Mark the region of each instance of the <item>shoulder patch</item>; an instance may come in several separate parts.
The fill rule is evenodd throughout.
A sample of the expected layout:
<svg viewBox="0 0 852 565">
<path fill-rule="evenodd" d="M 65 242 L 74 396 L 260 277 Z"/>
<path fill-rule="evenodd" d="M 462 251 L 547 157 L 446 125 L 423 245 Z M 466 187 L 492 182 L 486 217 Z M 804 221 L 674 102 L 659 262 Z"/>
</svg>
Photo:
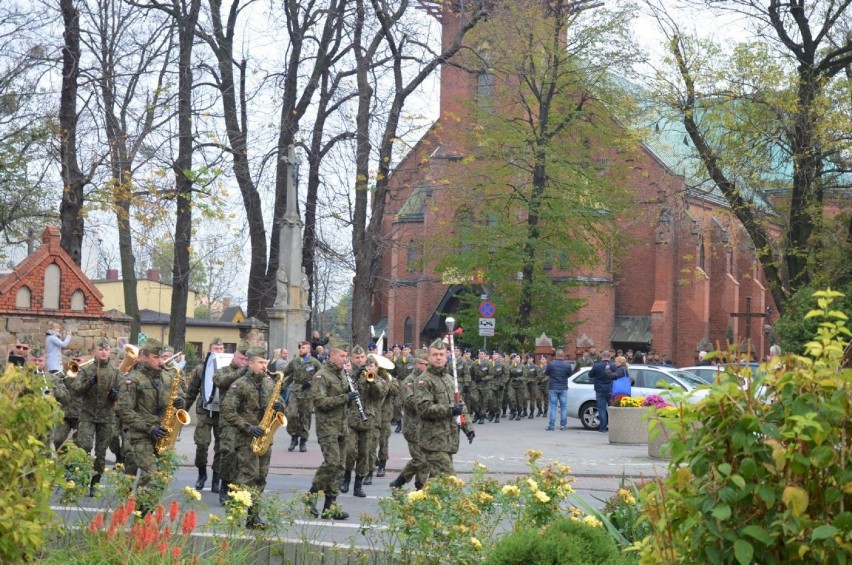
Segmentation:
<svg viewBox="0 0 852 565">
<path fill-rule="evenodd" d="M 232 384 L 230 388 L 233 390 L 234 390 L 238 387 L 237 386 L 236 384 Z"/>
</svg>

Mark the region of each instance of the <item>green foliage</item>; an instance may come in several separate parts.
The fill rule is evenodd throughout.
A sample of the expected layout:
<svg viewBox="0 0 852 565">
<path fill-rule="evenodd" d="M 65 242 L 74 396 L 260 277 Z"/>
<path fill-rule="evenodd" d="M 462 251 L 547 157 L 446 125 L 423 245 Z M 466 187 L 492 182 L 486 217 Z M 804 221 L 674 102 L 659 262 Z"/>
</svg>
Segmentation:
<svg viewBox="0 0 852 565">
<path fill-rule="evenodd" d="M 644 508 L 642 501 L 641 488 L 636 486 L 626 487 L 622 478 L 622 485 L 616 493 L 606 501 L 603 510 L 603 517 L 614 530 L 618 532 L 619 536 L 614 536 L 616 543 L 621 543 L 629 545 L 641 540 L 651 533 L 650 525 L 644 515 Z"/>
<path fill-rule="evenodd" d="M 672 457 L 668 476 L 645 487 L 643 495 L 653 534 L 636 545 L 643 563 L 848 563 L 852 558 L 852 443 L 852 368 L 840 369 L 843 348 L 852 336 L 846 322 L 848 316 L 834 307 L 841 294 L 831 290 L 814 292 L 819 307 L 805 316 L 821 320 L 812 340 L 805 345 L 805 356 L 787 355 L 738 383 L 738 378 L 719 378 L 707 397 L 694 407 L 666 420 Z"/>
<path fill-rule="evenodd" d="M 53 397 L 41 395 L 41 377 L 18 369 L 10 363 L 0 378 L 0 483 L 3 487 L 0 491 L 0 562 L 8 563 L 32 559 L 44 544 L 53 524 L 50 502 L 51 489 L 62 480 L 62 467 L 52 455 L 49 445 L 51 429 L 61 420 L 61 412 Z"/>
<path fill-rule="evenodd" d="M 774 327 L 780 345 L 783 351 L 799 354 L 803 353 L 806 344 L 815 333 L 820 322 L 819 318 L 804 318 L 813 305 L 813 293 L 818 290 L 816 286 L 811 285 L 796 292 L 785 305 L 784 314 L 775 322 Z M 852 279 L 843 286 L 836 289 L 846 295 L 837 299 L 834 304 L 835 309 L 847 312 L 852 312 Z"/>
<path fill-rule="evenodd" d="M 495 545 L 489 553 L 485 563 L 489 565 L 546 565 L 558 563 L 567 563 L 624 564 L 634 562 L 628 557 L 621 555 L 612 538 L 601 528 L 593 527 L 568 518 L 563 518 L 554 521 L 540 531 L 536 529 L 524 529 L 507 536 Z"/>
</svg>

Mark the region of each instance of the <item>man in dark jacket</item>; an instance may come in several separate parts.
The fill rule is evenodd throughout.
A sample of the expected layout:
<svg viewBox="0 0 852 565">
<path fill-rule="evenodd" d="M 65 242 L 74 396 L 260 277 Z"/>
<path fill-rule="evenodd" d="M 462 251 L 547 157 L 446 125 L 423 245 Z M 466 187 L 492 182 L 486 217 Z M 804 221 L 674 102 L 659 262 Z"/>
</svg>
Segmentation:
<svg viewBox="0 0 852 565">
<path fill-rule="evenodd" d="M 560 412 L 560 430 L 565 431 L 567 428 L 567 380 L 572 372 L 572 366 L 564 357 L 564 350 L 558 349 L 555 354 L 555 359 L 545 368 L 545 375 L 548 379 L 549 422 L 546 431 L 553 431 L 555 426 L 556 408 L 558 401 Z"/>
<path fill-rule="evenodd" d="M 610 402 L 612 393 L 612 374 L 617 369 L 611 359 L 611 352 L 605 350 L 601 352 L 601 360 L 594 363 L 590 371 L 589 375 L 594 385 L 599 417 L 599 431 L 604 432 L 608 432 L 608 417 L 607 408 Z"/>
</svg>

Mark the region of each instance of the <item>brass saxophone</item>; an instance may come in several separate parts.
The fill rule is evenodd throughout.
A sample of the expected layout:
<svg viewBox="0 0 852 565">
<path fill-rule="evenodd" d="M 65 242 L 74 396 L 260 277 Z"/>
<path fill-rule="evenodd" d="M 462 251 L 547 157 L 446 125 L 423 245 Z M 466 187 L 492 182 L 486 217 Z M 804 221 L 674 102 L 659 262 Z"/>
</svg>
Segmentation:
<svg viewBox="0 0 852 565">
<path fill-rule="evenodd" d="M 166 360 L 163 366 L 169 369 L 174 369 L 175 373 L 172 378 L 172 385 L 161 424 L 160 424 L 167 432 L 165 436 L 158 440 L 155 445 L 155 454 L 161 455 L 174 448 L 176 440 L 182 426 L 189 424 L 191 420 L 189 415 L 185 410 L 174 408 L 174 400 L 179 396 L 182 377 L 180 369 L 172 363 L 179 353 Z"/>
<path fill-rule="evenodd" d="M 251 446 L 253 453 L 257 455 L 263 455 L 270 449 L 273 437 L 278 428 L 287 424 L 287 419 L 283 413 L 275 411 L 274 406 L 275 402 L 279 398 L 283 384 L 284 376 L 283 372 L 266 372 L 271 377 L 277 376 L 277 379 L 263 416 L 258 426 L 264 430 L 264 435 L 251 440 Z"/>
</svg>

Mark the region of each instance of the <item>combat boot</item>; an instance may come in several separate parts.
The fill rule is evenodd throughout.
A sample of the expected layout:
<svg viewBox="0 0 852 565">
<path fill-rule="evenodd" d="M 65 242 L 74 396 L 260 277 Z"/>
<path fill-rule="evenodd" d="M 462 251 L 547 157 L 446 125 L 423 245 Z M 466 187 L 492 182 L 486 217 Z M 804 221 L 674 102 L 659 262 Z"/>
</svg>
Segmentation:
<svg viewBox="0 0 852 565">
<path fill-rule="evenodd" d="M 295 435 L 291 435 L 291 442 L 287 449 L 289 452 L 293 452 L 297 446 L 299 441 L 299 436 Z"/>
<path fill-rule="evenodd" d="M 495 424 L 500 422 L 500 413 L 499 411 L 495 414 L 494 421 Z"/>
<path fill-rule="evenodd" d="M 376 477 L 384 477 L 385 475 L 386 460 L 378 460 L 377 463 L 378 463 L 376 473 Z"/>
<path fill-rule="evenodd" d="M 356 475 L 355 480 L 353 491 L 353 496 L 358 497 L 362 497 L 360 498 L 366 497 L 366 493 L 363 491 L 362 487 L 364 476 L 360 476 Z"/>
<path fill-rule="evenodd" d="M 213 470 L 211 489 L 211 493 L 220 493 L 220 478 L 217 472 Z"/>
<path fill-rule="evenodd" d="M 228 484 L 226 480 L 222 480 L 218 498 L 220 505 L 224 506 L 227 502 L 229 498 L 229 488 Z"/>
<path fill-rule="evenodd" d="M 99 483 L 101 478 L 101 474 L 94 474 L 92 477 L 90 482 L 88 496 L 91 497 L 95 497 L 95 493 L 96 487 Z"/>
<path fill-rule="evenodd" d="M 400 419 L 401 420 L 397 420 L 395 431 L 395 433 L 401 433 L 402 429 L 402 420 Z"/>
<path fill-rule="evenodd" d="M 198 477 L 195 484 L 195 490 L 200 491 L 204 488 L 207 479 L 206 466 L 198 466 Z"/>
<path fill-rule="evenodd" d="M 299 441 L 299 451 L 302 452 L 306 452 L 307 450 L 306 446 L 307 438 L 303 437 L 301 437 Z"/>
<path fill-rule="evenodd" d="M 363 484 L 366 485 L 372 485 L 373 473 L 373 471 L 370 471 L 366 477 L 364 479 Z"/>
<path fill-rule="evenodd" d="M 339 491 L 344 494 L 348 493 L 351 481 L 352 471 L 345 471 L 339 485 Z"/>
<path fill-rule="evenodd" d="M 400 474 L 397 478 L 392 481 L 389 486 L 392 489 L 401 489 L 406 483 L 407 482 L 402 474 Z"/>
<path fill-rule="evenodd" d="M 421 481 L 420 483 L 416 478 L 415 480 L 415 490 L 419 491 L 423 489 L 424 485 Z"/>
<path fill-rule="evenodd" d="M 312 485 L 308 493 L 305 497 L 305 503 L 311 515 L 315 518 L 319 518 L 320 513 L 316 506 L 316 495 L 319 491 L 316 487 Z"/>
<path fill-rule="evenodd" d="M 343 511 L 340 507 L 335 504 L 337 498 L 326 495 L 325 498 L 324 505 L 321 516 L 326 519 L 339 520 L 344 520 L 348 518 L 349 514 Z"/>
<path fill-rule="evenodd" d="M 535 411 L 531 409 L 529 412 L 528 419 L 534 419 L 535 415 L 534 412 Z"/>
<path fill-rule="evenodd" d="M 259 517 L 255 505 L 253 505 L 248 508 L 247 513 L 246 529 L 265 529 L 269 526 L 263 519 Z"/>
</svg>

